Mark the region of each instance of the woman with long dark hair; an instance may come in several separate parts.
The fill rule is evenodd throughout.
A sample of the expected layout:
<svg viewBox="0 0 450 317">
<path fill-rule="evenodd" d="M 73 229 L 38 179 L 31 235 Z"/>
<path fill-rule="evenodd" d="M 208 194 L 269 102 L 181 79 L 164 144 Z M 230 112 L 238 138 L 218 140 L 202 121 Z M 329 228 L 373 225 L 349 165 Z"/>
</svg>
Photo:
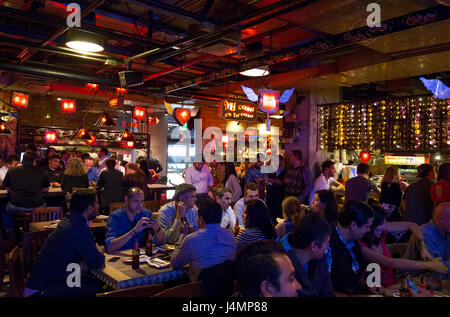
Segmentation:
<svg viewBox="0 0 450 317">
<path fill-rule="evenodd" d="M 224 186 L 232 191 L 232 199 L 233 203 L 240 199 L 242 195 L 242 191 L 239 180 L 237 176 L 236 171 L 234 164 L 234 163 L 230 162 L 226 162 L 225 165 L 225 175 L 223 184 Z"/>
<path fill-rule="evenodd" d="M 336 223 L 338 213 L 338 209 L 334 193 L 330 190 L 320 190 L 315 193 L 314 200 L 312 205 L 311 210 L 314 213 L 320 214 L 327 221 L 331 227 L 334 227 Z"/>
<path fill-rule="evenodd" d="M 236 238 L 237 248 L 238 250 L 242 247 L 253 241 L 260 240 L 265 240 L 267 239 L 272 240 L 276 238 L 276 232 L 271 220 L 269 211 L 266 206 L 262 200 L 257 199 L 253 200 L 246 201 L 244 209 L 244 224 L 245 228 L 239 232 Z"/>
<path fill-rule="evenodd" d="M 393 269 L 410 270 L 428 270 L 435 271 L 439 273 L 445 273 L 446 268 L 439 258 L 433 258 L 429 253 L 423 243 L 420 251 L 422 259 L 433 259 L 430 261 L 417 261 L 398 258 L 393 258 L 386 245 L 386 235 L 390 232 L 400 232 L 410 230 L 416 237 L 418 241 L 423 241 L 423 236 L 417 224 L 410 222 L 386 222 L 386 212 L 379 206 L 372 204 L 370 205 L 374 211 L 374 218 L 369 232 L 359 242 L 364 259 L 369 263 L 378 263 L 381 267 L 381 283 L 384 288 L 395 284 L 394 278 Z"/>
</svg>

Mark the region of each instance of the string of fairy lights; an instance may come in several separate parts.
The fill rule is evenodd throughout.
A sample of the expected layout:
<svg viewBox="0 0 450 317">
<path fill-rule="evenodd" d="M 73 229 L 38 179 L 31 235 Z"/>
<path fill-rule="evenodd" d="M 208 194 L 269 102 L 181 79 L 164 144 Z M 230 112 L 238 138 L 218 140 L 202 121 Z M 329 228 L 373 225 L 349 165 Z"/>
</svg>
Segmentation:
<svg viewBox="0 0 450 317">
<path fill-rule="evenodd" d="M 450 149 L 450 100 L 438 99 L 432 96 L 414 96 L 370 101 L 357 103 L 344 103 L 318 106 L 318 130 L 317 147 L 321 150 L 333 151 L 341 149 L 352 150 L 367 150 L 398 151 L 433 152 Z"/>
</svg>

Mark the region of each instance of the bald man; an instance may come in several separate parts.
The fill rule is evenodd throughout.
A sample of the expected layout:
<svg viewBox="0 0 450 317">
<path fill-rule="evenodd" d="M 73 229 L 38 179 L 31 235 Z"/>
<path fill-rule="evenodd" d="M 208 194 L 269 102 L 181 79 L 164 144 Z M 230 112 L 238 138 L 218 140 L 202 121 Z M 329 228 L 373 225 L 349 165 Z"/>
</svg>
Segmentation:
<svg viewBox="0 0 450 317">
<path fill-rule="evenodd" d="M 448 269 L 450 268 L 450 202 L 446 202 L 438 205 L 434 211 L 433 219 L 419 228 L 421 228 L 426 246 L 432 255 L 436 257 L 440 257 Z M 443 278 L 448 279 L 449 277 L 449 271 L 443 275 Z"/>
</svg>

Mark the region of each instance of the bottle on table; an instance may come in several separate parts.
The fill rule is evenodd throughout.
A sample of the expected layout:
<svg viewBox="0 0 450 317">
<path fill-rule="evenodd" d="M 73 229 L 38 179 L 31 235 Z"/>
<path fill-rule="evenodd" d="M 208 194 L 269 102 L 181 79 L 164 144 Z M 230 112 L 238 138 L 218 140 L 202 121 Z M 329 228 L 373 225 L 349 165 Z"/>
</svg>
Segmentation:
<svg viewBox="0 0 450 317">
<path fill-rule="evenodd" d="M 139 243 L 138 239 L 135 239 L 134 247 L 132 250 L 132 267 L 133 269 L 137 269 L 139 268 L 140 256 L 140 252 Z"/>
<path fill-rule="evenodd" d="M 149 231 L 148 236 L 148 237 L 146 241 L 146 255 L 150 257 L 151 257 L 153 252 L 152 253 L 153 245 L 152 235 Z"/>
</svg>

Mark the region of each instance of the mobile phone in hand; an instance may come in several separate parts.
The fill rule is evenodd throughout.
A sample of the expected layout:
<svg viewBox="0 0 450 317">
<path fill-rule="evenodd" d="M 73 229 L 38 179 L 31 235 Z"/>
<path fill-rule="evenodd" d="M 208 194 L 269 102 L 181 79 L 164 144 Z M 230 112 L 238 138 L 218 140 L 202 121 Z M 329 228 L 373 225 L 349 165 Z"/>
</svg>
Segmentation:
<svg viewBox="0 0 450 317">
<path fill-rule="evenodd" d="M 407 278 L 409 285 L 416 294 L 419 294 L 419 291 L 417 287 L 413 281 L 409 278 Z"/>
</svg>

